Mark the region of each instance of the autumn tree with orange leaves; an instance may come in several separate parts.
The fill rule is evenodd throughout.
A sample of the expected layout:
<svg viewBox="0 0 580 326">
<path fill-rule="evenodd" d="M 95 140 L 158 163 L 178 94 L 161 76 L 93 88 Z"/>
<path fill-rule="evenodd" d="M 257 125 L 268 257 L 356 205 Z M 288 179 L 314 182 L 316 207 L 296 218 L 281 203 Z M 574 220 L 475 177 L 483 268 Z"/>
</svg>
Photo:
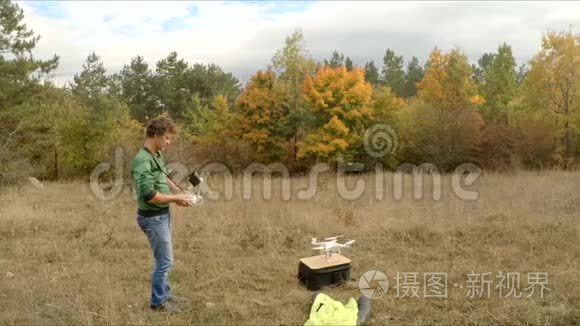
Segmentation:
<svg viewBox="0 0 580 326">
<path fill-rule="evenodd" d="M 278 82 L 276 74 L 270 70 L 258 72 L 253 76 L 243 92 L 238 99 L 235 107 L 236 111 L 233 126 L 235 135 L 251 144 L 253 148 L 261 159 L 270 160 L 279 160 L 284 159 L 287 153 L 287 141 L 293 132 L 288 122 L 289 108 L 289 94 L 286 88 Z"/>
</svg>

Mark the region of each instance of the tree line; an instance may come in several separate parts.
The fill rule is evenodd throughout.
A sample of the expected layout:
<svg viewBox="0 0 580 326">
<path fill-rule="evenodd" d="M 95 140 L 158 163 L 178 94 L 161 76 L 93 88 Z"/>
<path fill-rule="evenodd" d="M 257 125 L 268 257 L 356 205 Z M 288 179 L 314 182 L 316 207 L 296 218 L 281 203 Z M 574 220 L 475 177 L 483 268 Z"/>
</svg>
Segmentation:
<svg viewBox="0 0 580 326">
<path fill-rule="evenodd" d="M 372 61 L 359 66 L 336 50 L 326 59 L 317 62 L 308 52 L 301 30 L 293 31 L 263 69 L 255 73 L 245 85 L 215 64 L 188 63 L 174 51 L 151 66 L 142 56 L 136 56 L 117 73 L 108 73 L 100 57 L 94 52 L 87 57 L 80 72 L 66 86 L 55 86 L 49 75 L 58 67 L 59 57 L 39 60 L 31 54 L 40 37 L 25 25 L 22 8 L 9 0 L 0 0 L 0 172 L 4 175 L 31 175 L 48 179 L 87 176 L 98 163 L 112 160 L 115 148 L 122 147 L 132 153 L 141 145 L 145 122 L 159 115 L 169 115 L 179 124 L 180 136 L 172 158 L 186 164 L 220 162 L 234 169 L 242 168 L 251 162 L 281 162 L 295 172 L 304 171 L 317 162 L 361 162 L 370 166 L 378 162 L 393 169 L 402 163 L 431 163 L 443 170 L 451 170 L 458 164 L 470 162 L 487 169 L 540 168 L 572 168 L 580 153 L 580 80 L 580 35 L 571 31 L 547 32 L 541 39 L 541 49 L 527 64 L 517 65 L 509 45 L 503 43 L 493 52 L 483 54 L 474 65 L 459 48 L 447 51 L 434 47 L 423 66 L 415 56 L 407 61 L 392 49 L 386 49 L 381 66 Z M 365 131 L 378 124 L 392 127 L 397 143 L 396 150 L 380 157 L 369 156 L 364 147 Z"/>
</svg>

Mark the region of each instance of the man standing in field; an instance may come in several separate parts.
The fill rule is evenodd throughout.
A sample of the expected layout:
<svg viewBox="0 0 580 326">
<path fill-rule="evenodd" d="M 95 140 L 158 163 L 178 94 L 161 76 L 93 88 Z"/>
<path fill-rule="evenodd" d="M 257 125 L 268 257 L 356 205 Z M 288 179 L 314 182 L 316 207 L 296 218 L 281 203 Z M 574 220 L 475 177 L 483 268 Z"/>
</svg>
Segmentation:
<svg viewBox="0 0 580 326">
<path fill-rule="evenodd" d="M 172 294 L 168 280 L 168 275 L 173 263 L 173 256 L 171 232 L 171 219 L 169 207 L 169 203 L 175 203 L 180 206 L 191 206 L 191 194 L 183 194 L 168 176 L 162 151 L 170 144 L 175 131 L 175 124 L 170 118 L 160 117 L 150 121 L 146 128 L 146 137 L 144 145 L 136 155 L 132 162 L 131 173 L 138 202 L 137 221 L 142 231 L 147 235 L 153 254 L 155 263 L 151 278 L 151 309 L 158 311 L 171 312 L 180 312 L 173 304 L 183 302 L 186 300 Z"/>
</svg>

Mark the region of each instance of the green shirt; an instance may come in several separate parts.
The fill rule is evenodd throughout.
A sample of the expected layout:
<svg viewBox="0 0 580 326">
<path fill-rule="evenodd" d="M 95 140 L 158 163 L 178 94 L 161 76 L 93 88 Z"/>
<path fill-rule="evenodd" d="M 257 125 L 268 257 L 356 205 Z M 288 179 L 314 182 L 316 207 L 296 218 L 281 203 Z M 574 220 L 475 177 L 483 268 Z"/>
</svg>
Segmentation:
<svg viewBox="0 0 580 326">
<path fill-rule="evenodd" d="M 165 160 L 162 153 L 159 150 L 154 158 L 153 154 L 146 147 L 142 147 L 134 158 L 131 165 L 131 173 L 134 187 L 137 197 L 139 210 L 148 211 L 154 211 L 167 208 L 170 204 L 154 204 L 146 202 L 153 198 L 157 192 L 165 194 L 171 194 L 167 179 L 167 170 L 165 164 Z"/>
</svg>

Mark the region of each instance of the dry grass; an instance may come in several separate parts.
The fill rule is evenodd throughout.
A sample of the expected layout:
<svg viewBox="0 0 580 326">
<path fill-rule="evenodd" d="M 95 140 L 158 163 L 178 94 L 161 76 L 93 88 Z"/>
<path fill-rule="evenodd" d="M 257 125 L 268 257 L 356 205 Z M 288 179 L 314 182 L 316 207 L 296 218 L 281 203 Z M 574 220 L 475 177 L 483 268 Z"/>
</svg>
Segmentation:
<svg viewBox="0 0 580 326">
<path fill-rule="evenodd" d="M 340 199 L 331 182 L 324 184 L 314 199 L 282 201 L 279 195 L 268 201 L 256 196 L 250 201 L 241 200 L 237 191 L 231 201 L 208 202 L 199 207 L 173 209 L 175 260 L 171 281 L 176 292 L 192 298 L 183 315 L 169 316 L 148 311 L 149 279 L 152 262 L 147 241 L 135 222 L 135 206 L 128 192 L 113 201 L 100 201 L 93 196 L 85 183 L 50 183 L 44 191 L 27 187 L 3 189 L 0 193 L 0 324 L 302 324 L 308 317 L 310 292 L 300 286 L 296 278 L 298 257 L 314 254 L 308 244 L 309 238 L 341 234 L 358 241 L 347 253 L 353 260 L 353 277 L 356 281 L 367 270 L 376 269 L 386 273 L 391 283 L 396 272 L 448 272 L 448 284 L 466 284 L 466 273 L 510 271 L 524 273 L 536 271 L 548 272 L 550 292 L 543 298 L 500 299 L 493 289 L 491 298 L 468 300 L 465 289 L 449 287 L 449 299 L 396 298 L 392 287 L 385 297 L 374 300 L 371 325 L 388 324 L 525 324 L 558 325 L 575 323 L 579 319 L 580 287 L 578 222 L 580 217 L 580 173 L 562 172 L 522 173 L 509 175 L 487 174 L 479 182 L 480 199 L 473 202 L 461 201 L 450 192 L 449 178 L 444 178 L 442 201 L 413 200 L 407 191 L 403 200 L 394 201 L 388 186 L 386 200 L 376 201 L 371 191 L 353 202 Z M 360 294 L 355 282 L 342 287 L 325 289 L 326 293 L 345 302 L 351 296 L 356 297 Z M 306 179 L 294 179 L 294 185 L 306 185 Z M 366 176 L 370 184 L 374 176 Z"/>
</svg>

